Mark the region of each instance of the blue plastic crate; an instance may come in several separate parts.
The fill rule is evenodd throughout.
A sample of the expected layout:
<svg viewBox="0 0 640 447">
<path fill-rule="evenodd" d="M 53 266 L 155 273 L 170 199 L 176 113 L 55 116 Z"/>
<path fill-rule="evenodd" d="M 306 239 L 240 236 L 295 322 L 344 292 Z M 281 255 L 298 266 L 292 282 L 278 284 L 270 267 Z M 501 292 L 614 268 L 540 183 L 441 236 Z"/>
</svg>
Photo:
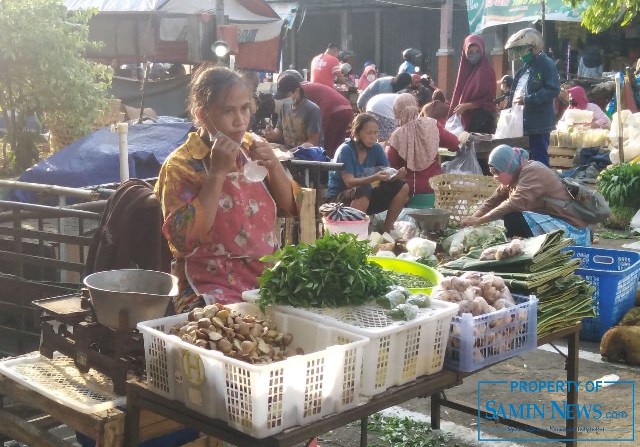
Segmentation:
<svg viewBox="0 0 640 447">
<path fill-rule="evenodd" d="M 582 320 L 583 324 L 579 339 L 599 342 L 606 331 L 620 321 L 624 314 L 634 306 L 640 268 L 640 253 L 626 250 L 604 249 L 580 246 L 572 246 L 565 249 L 573 251 L 573 257 L 580 259 L 581 265 L 575 272 L 590 282 L 595 288 L 594 296 L 595 318 L 586 318 Z"/>
<path fill-rule="evenodd" d="M 533 295 L 527 296 L 513 294 L 516 306 L 499 310 L 494 312 L 474 317 L 469 313 L 453 317 L 445 358 L 445 364 L 447 368 L 464 372 L 473 372 L 487 366 L 532 350 L 537 346 L 537 307 L 538 299 Z"/>
</svg>

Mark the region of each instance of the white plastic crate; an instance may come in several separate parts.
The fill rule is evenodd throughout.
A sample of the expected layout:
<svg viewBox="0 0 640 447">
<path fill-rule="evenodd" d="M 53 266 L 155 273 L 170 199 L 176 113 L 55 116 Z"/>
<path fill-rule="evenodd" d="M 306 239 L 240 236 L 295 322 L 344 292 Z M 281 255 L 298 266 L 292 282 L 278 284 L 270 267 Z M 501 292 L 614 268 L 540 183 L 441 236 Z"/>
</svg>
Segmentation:
<svg viewBox="0 0 640 447">
<path fill-rule="evenodd" d="M 21 356 L 3 359 L 0 363 L 0 373 L 10 378 L 32 390 L 43 395 L 56 402 L 80 412 L 87 413 L 92 413 L 113 408 L 126 403 L 126 397 L 114 393 L 111 380 L 107 377 L 93 369 L 86 373 L 81 373 L 75 365 L 74 360 L 55 351 L 53 359 L 49 359 L 38 352 L 33 352 Z"/>
<path fill-rule="evenodd" d="M 393 320 L 386 315 L 387 310 L 374 303 L 360 306 L 336 308 L 297 308 L 289 306 L 273 306 L 276 311 L 297 315 L 310 320 L 340 328 L 369 338 L 370 342 L 364 347 L 361 393 L 365 396 L 372 396 L 382 392 L 393 386 L 400 385 L 414 380 L 419 376 L 431 374 L 441 371 L 452 317 L 458 313 L 459 305 L 438 300 L 431 300 L 431 307 L 419 310 L 419 314 L 415 319 L 408 321 Z M 249 301 L 257 300 L 257 290 L 243 293 L 243 298 Z"/>
<path fill-rule="evenodd" d="M 454 317 L 451 322 L 451 332 L 446 352 L 445 365 L 449 368 L 464 372 L 472 372 L 484 367 L 531 350 L 537 346 L 537 305 L 538 299 L 533 295 L 528 296 L 512 295 L 517 305 L 513 307 L 474 317 L 469 313 Z"/>
<path fill-rule="evenodd" d="M 185 405 L 207 416 L 225 421 L 231 426 L 254 437 L 262 438 L 278 433 L 287 428 L 312 422 L 328 415 L 355 407 L 358 403 L 363 349 L 368 342 L 367 338 L 331 326 L 312 323 L 298 316 L 268 311 L 267 318 L 275 322 L 279 331 L 294 334 L 292 346 L 302 348 L 305 354 L 269 364 L 251 364 L 225 356 L 219 352 L 200 348 L 169 334 L 170 327 L 187 322 L 187 313 L 139 323 L 138 328 L 144 337 L 147 372 L 150 389 L 170 398 L 183 401 Z M 245 315 L 261 315 L 258 307 L 252 304 L 243 303 L 227 306 Z"/>
</svg>

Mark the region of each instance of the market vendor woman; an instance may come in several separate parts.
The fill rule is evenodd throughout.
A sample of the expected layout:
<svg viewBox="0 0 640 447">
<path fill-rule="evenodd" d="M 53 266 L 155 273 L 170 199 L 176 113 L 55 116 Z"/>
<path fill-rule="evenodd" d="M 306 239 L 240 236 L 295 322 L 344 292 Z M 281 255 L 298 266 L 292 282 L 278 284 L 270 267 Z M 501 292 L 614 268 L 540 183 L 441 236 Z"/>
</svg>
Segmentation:
<svg viewBox="0 0 640 447">
<path fill-rule="evenodd" d="M 532 237 L 560 229 L 564 231 L 566 236 L 574 239 L 577 245 L 590 245 L 590 232 L 585 223 L 568 210 L 546 201 L 545 197 L 567 201 L 571 199 L 569 193 L 557 175 L 549 168 L 540 162 L 529 160 L 527 151 L 505 145 L 499 145 L 490 153 L 488 163 L 490 171 L 500 184 L 491 197 L 485 201 L 473 215 L 462 220 L 461 226 L 475 226 L 503 218 L 508 237 Z"/>
<path fill-rule="evenodd" d="M 263 272 L 263 264 L 258 260 L 261 256 L 273 253 L 278 246 L 278 238 L 274 230 L 277 209 L 288 215 L 296 214 L 299 188 L 288 178 L 284 169 L 274 154 L 269 144 L 247 131 L 250 115 L 251 93 L 247 83 L 240 75 L 226 68 L 218 67 L 205 67 L 193 76 L 188 99 L 189 111 L 200 130 L 189 134 L 187 141 L 166 159 L 160 171 L 155 191 L 161 203 L 164 217 L 163 232 L 167 239 L 174 258 L 171 272 L 180 279 L 180 292 L 174 303 L 176 312 L 180 313 L 214 302 L 226 304 L 241 301 L 241 292 L 257 287 L 257 277 Z M 267 169 L 265 181 L 252 181 L 244 175 L 243 167 L 250 159 Z"/>
<path fill-rule="evenodd" d="M 381 145 L 377 143 L 379 128 L 375 117 L 368 113 L 361 113 L 355 117 L 351 126 L 351 139 L 339 147 L 333 159 L 334 163 L 344 163 L 344 169 L 340 171 L 330 171 L 327 196 L 329 202 L 340 202 L 365 212 L 370 215 L 388 211 L 384 224 L 384 231 L 390 231 L 409 197 L 409 189 L 404 180 L 407 172 L 405 168 L 400 168 L 393 177 L 384 169 L 389 167 L 389 162 Z"/>
</svg>

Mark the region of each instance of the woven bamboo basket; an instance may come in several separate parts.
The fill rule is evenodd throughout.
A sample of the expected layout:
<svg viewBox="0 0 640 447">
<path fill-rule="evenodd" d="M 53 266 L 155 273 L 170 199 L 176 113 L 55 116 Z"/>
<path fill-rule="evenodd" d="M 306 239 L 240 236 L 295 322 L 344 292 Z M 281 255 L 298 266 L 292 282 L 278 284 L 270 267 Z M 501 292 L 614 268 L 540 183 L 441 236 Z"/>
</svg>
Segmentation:
<svg viewBox="0 0 640 447">
<path fill-rule="evenodd" d="M 438 208 L 448 210 L 451 214 L 450 219 L 450 223 L 455 225 L 459 224 L 462 218 L 472 215 L 486 199 L 490 197 L 500 184 L 492 177 L 480 175 L 460 174 L 442 174 L 437 176 L 432 177 L 429 182 L 435 193 L 435 201 L 434 208 Z"/>
</svg>

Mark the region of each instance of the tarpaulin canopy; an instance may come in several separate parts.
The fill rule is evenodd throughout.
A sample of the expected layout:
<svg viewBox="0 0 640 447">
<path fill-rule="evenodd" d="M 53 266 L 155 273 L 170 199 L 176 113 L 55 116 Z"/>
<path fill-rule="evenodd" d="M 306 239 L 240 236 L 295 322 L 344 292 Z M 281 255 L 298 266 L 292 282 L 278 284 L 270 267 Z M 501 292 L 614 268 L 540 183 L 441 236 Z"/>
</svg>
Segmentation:
<svg viewBox="0 0 640 447">
<path fill-rule="evenodd" d="M 542 19 L 542 2 L 535 0 L 467 0 L 468 19 L 470 31 L 475 34 L 480 33 L 485 29 L 493 26 L 521 22 L 531 22 Z M 546 0 L 545 5 L 545 20 L 560 21 L 581 22 L 580 17 L 585 8 L 582 4 L 574 8 L 560 0 Z"/>
<path fill-rule="evenodd" d="M 72 187 L 80 187 L 119 182 L 119 136 L 108 128 L 104 128 L 90 134 L 53 154 L 30 168 L 19 177 L 17 181 Z M 130 125 L 128 131 L 129 173 L 132 178 L 151 178 L 157 176 L 161 165 L 168 155 L 184 142 L 192 125 L 186 122 L 174 122 Z M 24 202 L 36 202 L 35 194 L 24 190 L 15 190 L 11 192 L 12 200 Z"/>
<path fill-rule="evenodd" d="M 210 45 L 216 38 L 211 18 L 215 16 L 215 2 L 208 0 L 65 0 L 64 4 L 70 10 L 97 8 L 99 12 L 90 22 L 90 38 L 105 43 L 93 56 L 106 60 L 115 59 L 120 63 L 150 60 L 160 62 L 192 63 L 207 60 L 206 54 Z M 277 71 L 280 57 L 282 28 L 284 21 L 264 0 L 224 0 L 224 11 L 228 24 L 236 27 L 238 39 L 238 53 L 236 57 L 236 66 L 247 69 Z"/>
</svg>

